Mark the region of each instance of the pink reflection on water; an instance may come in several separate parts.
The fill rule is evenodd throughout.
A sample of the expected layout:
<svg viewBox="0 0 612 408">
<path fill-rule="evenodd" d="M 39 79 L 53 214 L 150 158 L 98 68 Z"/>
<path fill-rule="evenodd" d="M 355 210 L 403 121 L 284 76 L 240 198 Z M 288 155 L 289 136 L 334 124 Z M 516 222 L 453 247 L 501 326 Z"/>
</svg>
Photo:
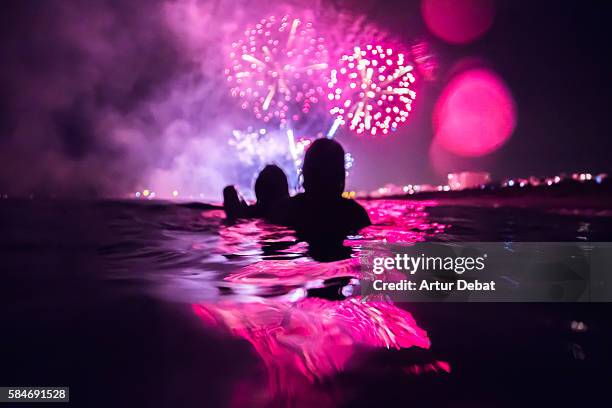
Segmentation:
<svg viewBox="0 0 612 408">
<path fill-rule="evenodd" d="M 238 272 L 227 275 L 224 280 L 236 283 L 258 285 L 271 285 L 282 284 L 290 286 L 297 285 L 301 285 L 306 281 L 325 279 L 341 276 L 346 277 L 359 277 L 359 259 L 352 258 L 331 263 L 319 263 L 302 258 L 297 260 L 267 261 L 263 261 L 252 264 L 242 268 Z"/>
<path fill-rule="evenodd" d="M 442 372 L 449 373 L 451 372 L 451 367 L 449 363 L 445 361 L 436 360 L 431 363 L 423 364 L 414 364 L 403 368 L 403 371 L 408 374 L 415 375 L 419 375 L 425 373 L 438 373 Z"/>
<path fill-rule="evenodd" d="M 285 399 L 309 387 L 313 383 L 329 377 L 341 371 L 358 346 L 401 349 L 413 347 L 430 348 L 430 342 L 426 332 L 418 326 L 410 313 L 384 301 L 376 300 L 365 301 L 356 297 L 341 301 L 331 301 L 314 298 L 307 298 L 295 303 L 262 299 L 248 303 L 225 300 L 214 304 L 192 304 L 193 311 L 206 325 L 227 330 L 233 335 L 247 340 L 253 347 L 265 365 L 267 371 L 269 392 L 276 399 Z"/>
<path fill-rule="evenodd" d="M 433 201 L 377 200 L 361 202 L 367 210 L 373 225 L 361 231 L 361 236 L 345 240 L 345 245 L 353 247 L 357 253 L 364 244 L 378 242 L 419 242 L 445 231 L 446 225 L 429 221 L 426 208 L 438 205 Z M 329 263 L 320 263 L 303 256 L 295 259 L 271 260 L 254 257 L 255 261 L 227 275 L 224 280 L 232 283 L 262 286 L 276 285 L 299 286 L 309 282 L 337 277 L 360 277 L 360 264 L 357 256 L 347 259 Z M 258 244 L 254 239 L 260 240 L 264 237 L 273 237 L 290 242 L 296 238 L 287 230 L 257 221 L 250 221 L 242 224 L 224 228 L 221 232 L 223 249 L 236 254 L 259 253 Z M 296 243 L 287 250 L 295 253 L 306 252 L 306 243 Z M 262 232 L 262 226 L 268 228 L 266 233 Z"/>
<path fill-rule="evenodd" d="M 340 301 L 306 297 L 306 289 L 333 277 L 359 278 L 361 274 L 359 255 L 366 245 L 384 242 L 418 242 L 443 232 L 447 226 L 430 221 L 427 208 L 438 204 L 433 201 L 375 200 L 362 202 L 369 214 L 373 225 L 363 230 L 360 235 L 346 240 L 344 244 L 353 247 L 353 258 L 325 263 L 316 262 L 306 256 L 306 244 L 298 243 L 290 230 L 255 220 L 220 227 L 220 252 L 238 257 L 242 265 L 225 275 L 224 281 L 232 285 L 240 295 L 213 303 L 192 304 L 193 311 L 207 326 L 225 331 L 250 343 L 264 364 L 267 374 L 268 392 L 265 398 L 278 405 L 296 405 L 296 401 L 307 407 L 315 402 L 319 407 L 336 405 L 327 392 L 319 393 L 315 385 L 345 369 L 347 363 L 360 347 L 399 349 L 414 347 L 429 348 L 430 342 L 426 332 L 418 326 L 410 313 L 382 299 L 353 297 Z M 435 362 L 427 365 L 406 368 L 405 373 L 449 371 L 450 366 Z M 262 401 L 262 395 L 253 392 L 248 398 L 238 397 L 234 402 L 243 406 L 268 405 L 270 401 Z M 281 296 L 264 298 L 255 295 L 278 286 L 286 289 Z M 258 390 L 256 383 L 247 381 L 240 384 L 242 392 Z M 291 290 L 297 288 L 301 296 L 290 297 Z M 275 248 L 266 253 L 266 246 Z"/>
<path fill-rule="evenodd" d="M 286 252 L 301 253 L 305 252 L 306 244 L 297 242 L 293 231 L 281 226 L 270 224 L 260 219 L 246 219 L 234 224 L 226 225 L 222 225 L 219 231 L 220 238 L 219 249 L 220 253 L 245 256 L 251 256 L 253 260 L 258 260 L 260 255 L 262 255 L 262 246 L 268 243 L 286 243 Z M 276 251 L 280 253 L 283 251 Z"/>
<path fill-rule="evenodd" d="M 272 260 L 259 257 L 261 244 L 264 238 L 286 241 L 292 244 L 285 252 L 300 253 L 304 255 L 307 248 L 305 243 L 291 243 L 295 238 L 289 230 L 257 221 L 247 221 L 240 224 L 224 227 L 221 231 L 222 242 L 221 249 L 232 254 L 248 255 L 249 263 L 224 277 L 224 280 L 233 284 L 249 285 L 253 288 L 262 288 L 268 286 L 282 285 L 286 287 L 303 287 L 308 283 L 312 284 L 336 277 L 350 277 L 359 278 L 361 274 L 358 254 L 364 244 L 378 243 L 419 242 L 445 231 L 446 225 L 429 221 L 426 208 L 438 205 L 433 201 L 375 200 L 362 202 L 369 214 L 373 225 L 363 230 L 360 236 L 345 240 L 345 245 L 353 247 L 356 253 L 352 258 L 329 263 L 318 263 L 305 256 L 294 259 Z"/>
<path fill-rule="evenodd" d="M 378 200 L 363 201 L 362 203 L 368 212 L 373 225 L 365 229 L 361 232 L 364 239 L 368 241 L 389 242 L 419 242 L 423 241 L 427 238 L 444 232 L 447 226 L 429 220 L 426 208 L 438 205 L 435 201 Z"/>
</svg>

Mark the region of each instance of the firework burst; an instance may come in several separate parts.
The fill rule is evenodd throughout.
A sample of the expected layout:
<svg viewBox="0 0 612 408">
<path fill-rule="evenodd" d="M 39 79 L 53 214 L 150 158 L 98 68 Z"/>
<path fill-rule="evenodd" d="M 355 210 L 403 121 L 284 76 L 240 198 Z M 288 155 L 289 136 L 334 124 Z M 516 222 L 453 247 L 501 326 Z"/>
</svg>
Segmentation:
<svg viewBox="0 0 612 408">
<path fill-rule="evenodd" d="M 324 94 L 325 76 L 328 66 L 328 55 L 323 38 L 318 37 L 310 22 L 305 22 L 300 19 L 286 15 L 281 18 L 271 17 L 265 18 L 255 25 L 246 29 L 243 38 L 233 43 L 230 55 L 230 66 L 224 71 L 231 86 L 231 94 L 241 100 L 243 109 L 251 109 L 257 118 L 266 122 L 277 121 L 282 125 L 289 120 L 296 121 L 309 112 L 313 104 L 317 103 Z"/>
<path fill-rule="evenodd" d="M 338 68 L 331 70 L 328 85 L 328 98 L 332 105 L 330 113 L 336 117 L 335 126 L 346 123 L 359 134 L 368 133 L 372 135 L 383 134 L 396 130 L 399 124 L 406 121 L 410 113 L 416 94 L 412 87 L 415 81 L 413 73 L 413 66 L 409 64 L 406 53 L 395 51 L 388 47 L 368 45 L 364 48 L 355 47 L 352 54 L 342 56 Z"/>
<path fill-rule="evenodd" d="M 240 161 L 247 166 L 254 166 L 259 169 L 266 164 L 289 159 L 289 152 L 286 145 L 278 141 L 276 135 L 269 133 L 265 128 L 255 129 L 249 127 L 246 131 L 237 130 L 233 130 L 232 137 L 228 143 L 235 148 Z"/>
<path fill-rule="evenodd" d="M 267 164 L 275 164 L 281 167 L 287 176 L 291 187 L 298 186 L 305 154 L 310 145 L 317 138 L 301 137 L 296 137 L 292 129 L 268 131 L 266 128 L 254 129 L 250 127 L 245 130 L 234 130 L 228 144 L 236 148 L 237 156 L 246 171 L 244 173 L 248 175 L 241 183 L 249 189 L 252 184 L 253 175 L 258 172 Z M 345 168 L 347 177 L 354 163 L 354 158 L 348 151 L 345 155 Z"/>
</svg>

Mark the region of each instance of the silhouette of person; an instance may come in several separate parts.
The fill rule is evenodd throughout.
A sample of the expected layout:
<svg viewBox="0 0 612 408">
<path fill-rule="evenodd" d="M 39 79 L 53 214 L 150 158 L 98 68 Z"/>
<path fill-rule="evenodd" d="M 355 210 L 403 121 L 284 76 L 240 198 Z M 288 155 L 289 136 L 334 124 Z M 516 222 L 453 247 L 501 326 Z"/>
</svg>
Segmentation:
<svg viewBox="0 0 612 408">
<path fill-rule="evenodd" d="M 242 218 L 246 216 L 247 205 L 244 201 L 239 195 L 236 189 L 233 185 L 227 185 L 223 190 L 223 207 L 226 214 L 226 218 L 229 220 L 233 220 L 238 218 Z"/>
<path fill-rule="evenodd" d="M 224 203 L 224 209 L 228 219 L 245 218 L 256 218 L 260 217 L 265 218 L 269 218 L 279 202 L 289 198 L 288 180 L 285 174 L 281 168 L 275 165 L 267 165 L 259 174 L 256 180 L 255 185 L 256 204 L 249 206 L 239 196 L 234 186 L 226 186 L 223 191 Z"/>
<path fill-rule="evenodd" d="M 253 217 L 260 217 L 269 218 L 272 211 L 274 211 L 278 203 L 289 198 L 289 189 L 287 176 L 281 168 L 275 165 L 267 165 L 259 174 L 256 180 L 254 189 L 257 201 L 255 205 L 248 207 L 248 216 Z"/>
<path fill-rule="evenodd" d="M 345 186 L 344 150 L 338 142 L 330 139 L 318 139 L 311 144 L 305 155 L 302 171 L 304 192 L 281 202 L 273 215 L 272 220 L 295 229 L 298 237 L 309 243 L 309 250 L 313 258 L 320 260 L 330 260 L 346 257 L 348 250 L 341 245 L 347 235 L 355 234 L 361 229 L 371 224 L 368 214 L 363 207 L 354 200 L 346 199 L 341 196 Z"/>
</svg>

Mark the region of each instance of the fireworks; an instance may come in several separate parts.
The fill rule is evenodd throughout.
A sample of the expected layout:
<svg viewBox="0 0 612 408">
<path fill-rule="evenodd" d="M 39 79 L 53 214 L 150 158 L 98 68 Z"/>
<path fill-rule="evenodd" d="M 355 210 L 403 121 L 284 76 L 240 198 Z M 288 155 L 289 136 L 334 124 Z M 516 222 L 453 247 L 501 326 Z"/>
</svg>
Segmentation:
<svg viewBox="0 0 612 408">
<path fill-rule="evenodd" d="M 275 164 L 281 167 L 286 174 L 291 186 L 297 186 L 301 166 L 305 152 L 312 140 L 300 137 L 296 138 L 292 129 L 271 131 L 264 128 L 256 129 L 249 127 L 246 131 L 234 130 L 228 143 L 236 149 L 238 158 L 243 165 L 254 173 L 256 173 L 268 164 Z M 242 183 L 249 188 L 252 183 L 251 176 Z"/>
<path fill-rule="evenodd" d="M 283 132 L 268 132 L 265 128 L 259 129 L 249 128 L 245 131 L 233 130 L 229 144 L 235 148 L 237 152 L 239 160 L 245 165 L 260 168 L 268 164 L 275 163 L 282 166 L 286 171 L 292 166 L 287 166 L 291 161 L 295 170 L 300 168 L 303 163 L 304 156 L 313 139 L 303 137 L 295 138 L 294 133 L 290 128 L 286 132 L 286 139 L 282 136 Z M 351 154 L 347 152 L 345 155 L 345 168 L 347 171 L 352 167 L 354 160 Z"/>
<path fill-rule="evenodd" d="M 276 132 L 270 132 L 264 128 L 256 129 L 250 127 L 245 131 L 233 130 L 229 144 L 235 147 L 240 161 L 247 166 L 253 166 L 257 168 L 261 168 L 267 164 L 274 163 L 282 165 L 293 160 L 292 148 L 287 144 L 286 139 Z"/>
<path fill-rule="evenodd" d="M 346 152 L 344 156 L 345 168 L 348 176 L 348 174 L 349 170 L 353 167 L 354 163 L 354 159 L 351 153 L 350 152 Z"/>
<path fill-rule="evenodd" d="M 288 120 L 297 121 L 304 114 L 309 112 L 313 104 L 317 103 L 324 94 L 325 75 L 327 70 L 328 55 L 323 38 L 317 36 L 310 22 L 305 22 L 300 19 L 286 15 L 279 19 L 273 16 L 263 19 L 253 27 L 247 28 L 244 32 L 244 38 L 232 43 L 232 49 L 229 56 L 231 61 L 230 67 L 225 70 L 228 82 L 232 85 L 231 94 L 241 100 L 243 109 L 252 109 L 256 117 L 266 122 L 277 121 L 284 125 Z"/>
<path fill-rule="evenodd" d="M 296 137 L 292 129 L 271 131 L 264 128 L 256 129 L 249 127 L 246 131 L 234 130 L 228 143 L 236 149 L 237 156 L 241 163 L 255 173 L 262 169 L 266 164 L 275 164 L 281 167 L 287 176 L 291 187 L 297 186 L 306 151 L 314 139 L 306 137 Z M 345 168 L 347 176 L 354 163 L 351 153 L 347 152 L 345 156 Z M 241 183 L 248 187 L 253 183 L 250 176 Z"/>
<path fill-rule="evenodd" d="M 411 111 L 412 103 L 416 96 L 415 92 L 411 87 L 415 81 L 415 77 L 412 72 L 414 67 L 408 63 L 407 54 L 379 46 L 368 45 L 364 48 L 355 47 L 352 55 L 342 55 L 338 68 L 331 70 L 328 85 L 328 98 L 332 105 L 330 113 L 336 117 L 335 125 L 348 123 L 350 128 L 359 134 L 367 132 L 374 136 L 379 132 L 385 134 L 395 130 L 399 124 L 406 121 Z"/>
</svg>

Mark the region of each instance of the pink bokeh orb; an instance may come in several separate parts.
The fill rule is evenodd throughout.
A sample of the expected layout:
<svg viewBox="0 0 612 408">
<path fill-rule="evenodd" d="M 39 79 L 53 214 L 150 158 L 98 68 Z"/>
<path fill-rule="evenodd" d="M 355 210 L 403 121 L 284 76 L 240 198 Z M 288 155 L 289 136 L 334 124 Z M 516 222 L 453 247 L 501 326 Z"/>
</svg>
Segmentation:
<svg viewBox="0 0 612 408">
<path fill-rule="evenodd" d="M 438 37 L 450 43 L 457 44 L 463 44 L 471 42 L 482 35 L 492 26 L 494 18 L 494 6 L 492 0 L 423 0 L 421 9 L 424 20 L 429 30 Z"/>
<path fill-rule="evenodd" d="M 438 99 L 434 108 L 433 117 L 433 125 L 435 141 L 438 145 L 450 152 L 465 157 L 475 157 L 488 154 L 498 149 L 510 138 L 516 123 L 516 111 L 514 101 L 510 92 L 501 78 L 488 69 L 479 68 L 466 71 L 458 75 L 450 81 Z"/>
</svg>

